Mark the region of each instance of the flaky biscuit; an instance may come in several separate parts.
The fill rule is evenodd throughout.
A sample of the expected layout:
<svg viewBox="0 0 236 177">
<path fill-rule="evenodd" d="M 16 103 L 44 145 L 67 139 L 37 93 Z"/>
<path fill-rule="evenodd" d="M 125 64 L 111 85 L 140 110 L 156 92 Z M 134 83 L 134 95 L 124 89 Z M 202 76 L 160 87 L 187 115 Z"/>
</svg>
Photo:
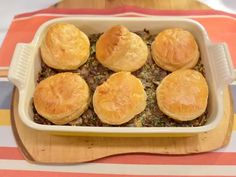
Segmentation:
<svg viewBox="0 0 236 177">
<path fill-rule="evenodd" d="M 101 85 L 97 87 L 93 96 L 93 102 L 94 110 L 97 115 L 102 122 L 113 125 L 119 125 L 127 122 L 133 118 L 136 115 L 140 113 L 145 109 L 146 105 L 146 99 L 147 97 L 142 84 L 140 80 L 128 72 L 119 72 L 111 75 L 108 80 Z"/>
<path fill-rule="evenodd" d="M 52 122 L 56 124 L 65 124 L 77 118 L 87 109 L 89 102 L 89 88 L 87 84 L 83 78 L 79 74 L 75 73 L 65 72 L 67 73 L 60 73 L 49 77 L 42 81 L 37 85 L 35 90 L 33 99 L 35 107 L 38 113 L 45 118 Z"/>
<path fill-rule="evenodd" d="M 198 46 L 192 34 L 188 31 L 184 30 L 180 28 L 174 28 L 170 29 L 167 29 L 159 33 L 156 37 L 151 46 L 151 52 L 154 60 L 157 65 L 162 68 L 169 71 L 174 71 L 179 69 L 183 69 L 192 68 L 197 64 L 199 57 L 199 51 Z"/>
<path fill-rule="evenodd" d="M 118 25 L 111 28 L 103 34 L 101 35 L 96 44 L 96 57 L 101 64 L 110 69 L 114 71 L 129 71 L 131 72 L 136 70 L 140 68 L 144 65 L 147 60 L 148 54 L 148 50 L 147 46 L 144 42 L 139 36 L 134 33 L 130 32 L 126 27 Z"/>
<path fill-rule="evenodd" d="M 90 53 L 90 43 L 88 38 L 85 33 L 84 33 L 77 28 L 77 27 L 72 24 L 60 23 L 53 25 L 49 27 L 44 38 L 40 47 L 41 51 L 41 55 L 43 60 L 48 66 L 53 68 L 55 69 L 68 70 L 72 70 L 76 69 L 87 61 L 88 58 Z"/>
<path fill-rule="evenodd" d="M 159 107 L 161 111 L 170 117 L 177 120 L 182 121 L 187 121 L 192 120 L 198 117 L 203 114 L 206 109 L 208 100 L 208 86 L 206 80 L 200 72 L 190 69 L 184 69 L 178 70 L 173 72 L 164 78 L 161 82 L 156 91 L 157 102 Z"/>
</svg>

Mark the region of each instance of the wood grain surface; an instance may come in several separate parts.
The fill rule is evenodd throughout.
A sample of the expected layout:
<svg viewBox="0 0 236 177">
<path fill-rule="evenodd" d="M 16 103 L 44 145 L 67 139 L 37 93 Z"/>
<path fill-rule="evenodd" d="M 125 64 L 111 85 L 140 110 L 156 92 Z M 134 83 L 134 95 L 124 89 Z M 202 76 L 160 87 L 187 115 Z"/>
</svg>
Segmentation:
<svg viewBox="0 0 236 177">
<path fill-rule="evenodd" d="M 64 0 L 55 5 L 56 8 L 72 8 L 70 9 L 79 8 L 97 8 L 95 9 L 111 8 L 123 6 L 127 5 L 130 6 L 134 6 L 138 7 L 155 9 L 168 10 L 187 10 L 191 9 L 196 10 L 205 9 L 209 9 L 209 7 L 201 3 L 196 0 Z"/>
<path fill-rule="evenodd" d="M 19 148 L 23 153 L 27 160 L 37 163 L 51 163 L 66 164 L 86 162 L 113 155 L 129 153 L 140 153 L 173 154 L 186 154 L 207 152 L 215 150 L 228 144 L 231 136 L 233 123 L 233 112 L 231 96 L 228 88 L 226 89 L 224 95 L 224 115 L 221 122 L 214 130 L 189 137 L 164 137 L 108 137 L 71 137 L 50 135 L 50 134 L 34 130 L 25 126 L 22 122 L 18 115 L 18 93 L 15 88 L 13 99 L 12 112 L 11 118 L 13 131 L 17 141 Z"/>
</svg>

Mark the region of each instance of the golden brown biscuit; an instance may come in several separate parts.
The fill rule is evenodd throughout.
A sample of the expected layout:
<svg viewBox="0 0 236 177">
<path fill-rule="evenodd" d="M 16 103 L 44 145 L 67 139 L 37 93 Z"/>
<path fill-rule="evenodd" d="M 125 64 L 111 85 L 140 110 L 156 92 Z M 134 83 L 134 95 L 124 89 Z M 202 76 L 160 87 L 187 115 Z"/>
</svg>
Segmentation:
<svg viewBox="0 0 236 177">
<path fill-rule="evenodd" d="M 166 70 L 170 71 L 174 71 L 178 69 L 191 68 L 192 68 L 197 64 L 199 57 L 199 51 L 198 46 L 192 34 L 188 31 L 178 28 L 173 28 L 171 29 L 167 29 L 159 33 L 156 37 L 151 46 L 152 55 L 154 60 L 158 66 Z"/>
<path fill-rule="evenodd" d="M 34 104 L 37 111 L 40 115 L 52 122 L 56 124 L 65 124 L 77 118 L 87 109 L 89 102 L 89 88 L 87 84 L 83 78 L 79 74 L 75 73 L 65 72 L 67 73 L 60 73 L 49 77 L 39 83 L 36 87 L 34 94 Z"/>
<path fill-rule="evenodd" d="M 175 71 L 164 78 L 161 82 L 156 91 L 157 102 L 159 107 L 162 112 L 174 119 L 181 121 L 187 121 L 192 120 L 198 117 L 203 114 L 206 109 L 208 100 L 208 87 L 207 83 L 205 79 L 201 73 L 197 71 L 189 69 L 179 70 Z"/>
<path fill-rule="evenodd" d="M 90 43 L 88 38 L 85 33 L 84 33 L 77 28 L 77 27 L 72 24 L 59 23 L 51 26 L 50 26 L 42 43 L 40 48 L 43 61 L 50 67 L 57 69 L 66 70 L 72 70 L 76 69 L 87 61 L 90 51 L 89 52 L 90 47 Z"/>
<path fill-rule="evenodd" d="M 143 40 L 139 36 L 134 33 L 130 32 L 129 31 L 126 27 L 122 26 L 114 26 L 103 34 L 101 35 L 96 44 L 96 56 L 99 62 L 105 66 L 106 67 L 114 71 L 129 71 L 131 72 L 136 70 L 142 67 L 145 63 L 147 59 L 148 55 L 148 49 L 146 45 Z"/>
<path fill-rule="evenodd" d="M 145 109 L 146 105 L 146 94 L 143 86 L 140 80 L 128 72 L 119 72 L 111 75 L 108 80 L 101 85 L 97 87 L 93 96 L 93 104 L 95 113 L 96 113 L 101 121 L 105 123 L 115 125 L 119 125 L 127 122 L 133 118 L 136 115 L 140 113 Z"/>
</svg>

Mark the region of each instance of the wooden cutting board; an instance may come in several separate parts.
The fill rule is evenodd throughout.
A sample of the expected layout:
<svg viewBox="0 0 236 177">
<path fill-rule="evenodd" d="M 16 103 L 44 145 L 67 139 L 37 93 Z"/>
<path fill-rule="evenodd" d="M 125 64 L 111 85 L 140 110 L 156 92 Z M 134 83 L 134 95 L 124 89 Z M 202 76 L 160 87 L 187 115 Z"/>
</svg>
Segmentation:
<svg viewBox="0 0 236 177">
<path fill-rule="evenodd" d="M 52 135 L 31 129 L 25 126 L 20 119 L 18 115 L 18 93 L 17 89 L 14 89 L 11 112 L 11 118 L 13 131 L 19 147 L 27 160 L 37 163 L 53 163 L 66 164 L 86 162 L 109 156 L 118 154 L 131 153 L 177 154 L 186 154 L 207 152 L 215 150 L 228 144 L 232 132 L 233 122 L 233 106 L 229 90 L 227 87 L 224 94 L 224 116 L 217 128 L 209 132 L 199 134 L 194 136 L 188 137 L 169 138 L 159 137 L 140 138 L 134 137 L 125 138 L 123 137 L 69 137 Z"/>
</svg>

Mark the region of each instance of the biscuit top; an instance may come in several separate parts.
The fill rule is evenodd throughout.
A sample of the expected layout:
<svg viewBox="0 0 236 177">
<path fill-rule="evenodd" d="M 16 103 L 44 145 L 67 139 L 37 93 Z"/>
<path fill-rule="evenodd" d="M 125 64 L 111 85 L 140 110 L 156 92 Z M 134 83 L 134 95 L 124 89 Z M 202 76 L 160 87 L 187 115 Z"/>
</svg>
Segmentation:
<svg viewBox="0 0 236 177">
<path fill-rule="evenodd" d="M 49 27 L 45 37 L 41 45 L 41 52 L 43 61 L 49 66 L 56 69 L 68 70 L 72 69 L 76 69 L 86 61 L 89 55 L 89 48 L 90 44 L 87 36 L 75 26 L 72 24 L 57 23 Z"/>
<path fill-rule="evenodd" d="M 196 118 L 202 114 L 205 110 L 207 105 L 208 95 L 208 87 L 207 83 L 205 79 L 201 73 L 197 71 L 189 69 L 179 70 L 175 71 L 164 78 L 161 83 L 158 87 L 156 92 L 157 96 L 157 100 L 159 108 L 166 114 L 172 118 L 178 120 L 183 121 L 192 120 Z"/>
<path fill-rule="evenodd" d="M 89 101 L 89 89 L 86 83 L 80 75 L 75 73 L 65 72 L 66 73 L 61 73 L 51 76 L 44 80 L 39 83 L 36 87 L 34 94 L 34 104 L 37 111 L 40 115 L 55 123 L 60 122 L 61 119 L 68 117 L 72 115 L 78 111 L 78 114 L 82 113 L 87 106 Z M 68 122 L 72 120 L 62 120 Z"/>
<path fill-rule="evenodd" d="M 128 72 L 119 72 L 110 76 L 106 82 L 96 88 L 93 98 L 94 109 L 96 113 L 102 122 L 110 124 L 117 125 L 127 122 L 133 118 L 137 114 L 141 112 L 145 109 L 146 105 L 146 94 L 140 80 Z"/>
<path fill-rule="evenodd" d="M 130 72 L 134 71 L 138 69 L 144 65 L 147 59 L 148 54 L 148 50 L 146 45 L 142 39 L 137 35 L 136 34 L 129 31 L 126 27 L 119 25 L 111 28 L 102 34 L 98 40 L 96 44 L 96 57 L 100 63 L 104 65 L 106 67 L 114 71 L 130 71 Z"/>
<path fill-rule="evenodd" d="M 154 58 L 161 67 L 163 66 L 165 70 L 173 71 L 177 69 L 185 68 L 189 68 L 193 67 L 193 65 L 197 63 L 199 56 L 198 46 L 192 34 L 189 32 L 185 30 L 178 28 L 174 28 L 172 29 L 167 29 L 159 33 L 156 37 L 152 45 L 152 47 Z M 192 63 L 192 61 L 196 61 L 188 67 L 185 67 L 190 63 Z"/>
</svg>

